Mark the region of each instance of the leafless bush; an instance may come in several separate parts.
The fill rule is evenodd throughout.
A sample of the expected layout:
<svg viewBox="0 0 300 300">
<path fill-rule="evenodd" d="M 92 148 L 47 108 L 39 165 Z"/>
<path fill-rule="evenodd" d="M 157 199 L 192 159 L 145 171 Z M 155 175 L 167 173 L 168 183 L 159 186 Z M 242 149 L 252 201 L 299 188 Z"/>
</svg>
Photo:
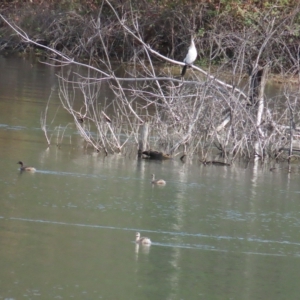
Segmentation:
<svg viewBox="0 0 300 300">
<path fill-rule="evenodd" d="M 118 152 L 126 152 L 127 148 L 138 145 L 140 128 L 146 124 L 149 129 L 148 147 L 174 156 L 184 151 L 187 155 L 198 154 L 202 160 L 208 160 L 212 153 L 219 153 L 226 161 L 231 161 L 239 157 L 264 159 L 268 157 L 280 158 L 288 147 L 290 157 L 299 132 L 297 125 L 299 118 L 299 90 L 287 85 L 284 94 L 269 98 L 264 95 L 270 68 L 275 65 L 280 70 L 280 61 L 277 55 L 286 48 L 284 39 L 280 37 L 288 24 L 289 18 L 257 18 L 255 27 L 247 32 L 233 33 L 226 35 L 218 34 L 218 23 L 210 34 L 209 42 L 212 46 L 208 58 L 223 57 L 224 61 L 218 68 L 212 68 L 214 75 L 194 65 L 188 70 L 189 78 L 182 81 L 179 77 L 179 70 L 173 67 L 184 63 L 169 58 L 163 55 L 148 44 L 140 33 L 138 19 L 133 12 L 120 15 L 108 0 L 102 2 L 110 7 L 112 13 L 110 17 L 118 29 L 123 29 L 123 35 L 130 44 L 136 45 L 134 54 L 124 76 L 117 76 L 116 67 L 111 60 L 113 47 L 107 38 L 107 28 L 100 17 L 87 23 L 80 48 L 71 51 L 85 51 L 91 59 L 89 65 L 77 62 L 53 47 L 43 46 L 29 38 L 21 29 L 9 24 L 25 41 L 41 46 L 53 53 L 53 63 L 68 66 L 68 70 L 59 74 L 60 98 L 63 106 L 73 117 L 79 133 L 94 149 L 107 153 Z M 97 64 L 93 60 L 93 53 L 101 48 L 103 60 Z M 102 96 L 107 88 L 113 93 L 113 99 L 107 99 Z M 285 76 L 289 77 L 300 71 L 297 64 Z M 162 68 L 154 66 L 154 59 L 165 62 Z M 83 74 L 73 70 L 69 65 L 74 65 L 84 70 Z M 228 71 L 229 66 L 231 71 L 225 80 L 221 80 L 224 71 Z M 291 60 L 296 61 L 295 53 L 290 53 Z M 76 99 L 81 98 L 81 103 L 74 101 L 76 94 Z M 275 50 L 274 45 L 279 43 L 280 47 Z M 232 58 L 227 58 L 230 49 Z M 249 74 L 244 76 L 246 68 Z"/>
</svg>

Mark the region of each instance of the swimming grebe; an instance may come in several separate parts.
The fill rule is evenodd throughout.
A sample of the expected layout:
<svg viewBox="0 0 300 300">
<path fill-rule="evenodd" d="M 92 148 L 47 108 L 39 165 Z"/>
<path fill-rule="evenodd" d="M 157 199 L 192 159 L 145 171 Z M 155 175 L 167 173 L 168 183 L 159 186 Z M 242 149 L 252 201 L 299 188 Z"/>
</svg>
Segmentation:
<svg viewBox="0 0 300 300">
<path fill-rule="evenodd" d="M 138 232 L 136 232 L 136 243 L 137 243 L 145 245 L 149 245 L 151 244 L 151 240 L 147 237 L 140 237 L 140 233 Z"/>
<path fill-rule="evenodd" d="M 166 181 L 162 179 L 156 180 L 155 179 L 155 174 L 152 174 L 152 179 L 151 183 L 154 184 L 161 185 L 165 185 L 166 183 Z"/>
<path fill-rule="evenodd" d="M 36 170 L 34 167 L 24 166 L 22 161 L 20 161 L 16 164 L 20 164 L 20 171 L 24 171 L 35 172 Z"/>
</svg>

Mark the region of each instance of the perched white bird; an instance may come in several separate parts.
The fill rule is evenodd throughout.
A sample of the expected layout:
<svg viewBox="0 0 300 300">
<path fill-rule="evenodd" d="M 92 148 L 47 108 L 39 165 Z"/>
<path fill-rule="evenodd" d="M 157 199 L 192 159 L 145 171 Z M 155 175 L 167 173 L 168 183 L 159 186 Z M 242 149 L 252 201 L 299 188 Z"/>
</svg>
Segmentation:
<svg viewBox="0 0 300 300">
<path fill-rule="evenodd" d="M 191 37 L 191 43 L 189 47 L 188 52 L 183 62 L 185 63 L 185 65 L 182 69 L 181 76 L 183 77 L 185 75 L 187 67 L 193 64 L 197 57 L 197 49 L 196 49 L 193 37 Z"/>
<path fill-rule="evenodd" d="M 138 231 L 136 234 L 136 243 L 145 245 L 149 245 L 151 244 L 151 240 L 147 237 L 140 237 L 140 233 Z"/>
</svg>

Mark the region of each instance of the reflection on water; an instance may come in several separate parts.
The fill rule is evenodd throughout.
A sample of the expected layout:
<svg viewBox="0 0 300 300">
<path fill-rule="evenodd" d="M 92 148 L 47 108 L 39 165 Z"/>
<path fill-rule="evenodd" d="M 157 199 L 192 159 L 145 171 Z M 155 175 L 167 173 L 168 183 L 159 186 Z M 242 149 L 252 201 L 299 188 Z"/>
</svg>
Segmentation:
<svg viewBox="0 0 300 300">
<path fill-rule="evenodd" d="M 189 160 L 184 165 L 177 159 L 160 162 L 130 158 L 119 155 L 105 157 L 86 148 L 74 126 L 68 125 L 65 132 L 65 138 L 59 149 L 54 143 L 48 149 L 39 122 L 40 114 L 56 82 L 53 70 L 39 64 L 32 65 L 22 58 L 9 61 L 0 57 L 0 65 L 6 65 L 6 76 L 0 73 L 0 140 L 1 144 L 0 179 L 1 197 L 0 226 L 1 282 L 0 299 L 68 299 L 232 299 L 297 299 L 299 292 L 297 275 L 300 270 L 300 237 L 299 169 L 292 173 L 272 172 L 259 166 L 205 167 Z M 60 110 L 51 126 L 62 127 L 72 121 L 64 111 Z M 20 173 L 16 164 L 20 159 L 38 169 L 34 174 Z M 137 231 L 149 236 L 152 241 L 151 247 L 134 243 L 134 236 Z M 168 179 L 165 187 L 151 186 L 151 176 L 154 172 L 159 177 Z M 49 113 L 58 111 L 59 99 L 54 94 Z M 25 81 L 16 80 L 28 74 L 29 66 L 31 74 Z"/>
<path fill-rule="evenodd" d="M 135 247 L 136 259 L 137 260 L 138 260 L 138 256 L 140 252 L 147 255 L 151 252 L 150 251 L 151 245 L 147 244 L 142 244 L 136 243 Z"/>
</svg>

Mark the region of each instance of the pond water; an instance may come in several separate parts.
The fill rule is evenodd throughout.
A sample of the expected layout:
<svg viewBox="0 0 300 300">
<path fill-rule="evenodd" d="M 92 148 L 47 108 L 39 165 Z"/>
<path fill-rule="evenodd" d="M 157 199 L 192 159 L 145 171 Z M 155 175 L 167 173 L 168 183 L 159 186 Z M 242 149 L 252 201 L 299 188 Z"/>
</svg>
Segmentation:
<svg viewBox="0 0 300 300">
<path fill-rule="evenodd" d="M 298 166 L 294 166 L 291 174 L 284 168 L 277 172 L 270 172 L 268 167 L 255 167 L 251 165 L 237 165 L 229 167 L 204 166 L 194 161 L 183 164 L 177 159 L 162 162 L 143 160 L 116 155 L 105 157 L 85 148 L 85 144 L 78 134 L 70 116 L 61 108 L 57 92 L 56 70 L 33 60 L 14 57 L 0 57 L 0 143 L 1 147 L 0 176 L 1 199 L 0 206 L 0 253 L 1 257 L 0 274 L 0 299 L 129 299 L 133 300 L 158 299 L 298 299 L 300 291 L 298 276 L 300 272 L 300 178 Z M 52 145 L 48 148 L 40 123 L 40 116 L 45 107 L 51 94 L 48 122 Z M 150 247 L 136 245 L 134 241 L 136 230 L 153 241 Z M 34 173 L 19 173 L 17 164 L 19 160 L 34 166 L 38 171 Z M 151 173 L 167 180 L 166 186 L 151 186 Z M 61 147 L 56 147 L 56 141 L 61 142 Z"/>
</svg>

